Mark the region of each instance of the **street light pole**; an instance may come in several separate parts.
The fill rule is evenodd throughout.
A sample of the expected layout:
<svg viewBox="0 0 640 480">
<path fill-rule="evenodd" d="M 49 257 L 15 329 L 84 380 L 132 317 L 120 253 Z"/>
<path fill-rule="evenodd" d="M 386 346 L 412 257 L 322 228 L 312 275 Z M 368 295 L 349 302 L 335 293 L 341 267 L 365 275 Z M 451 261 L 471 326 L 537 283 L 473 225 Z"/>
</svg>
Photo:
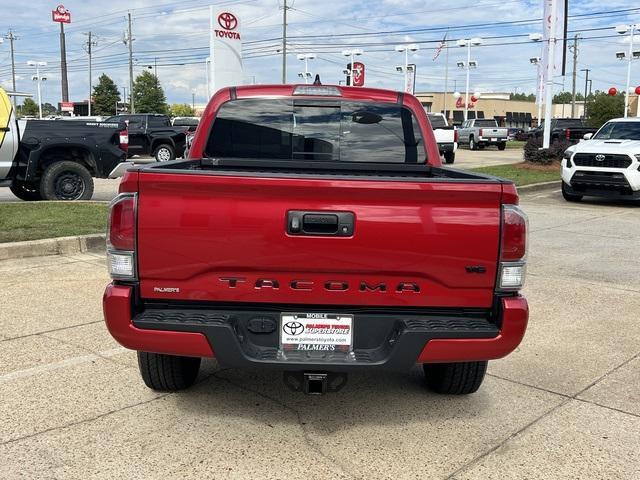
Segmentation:
<svg viewBox="0 0 640 480">
<path fill-rule="evenodd" d="M 471 44 L 469 40 L 467 43 L 467 53 L 466 76 L 465 100 L 464 116 L 464 120 L 468 120 L 468 108 L 469 94 L 470 72 L 470 67 L 469 62 L 470 64 Z"/>
<path fill-rule="evenodd" d="M 413 93 L 409 88 L 410 71 L 409 66 L 408 55 L 410 51 L 414 53 L 419 50 L 419 45 L 415 44 L 411 44 L 407 45 L 399 45 L 395 47 L 395 50 L 400 53 L 404 53 L 404 66 L 400 66 L 396 67 L 396 71 L 401 71 L 404 73 L 403 78 L 403 84 L 402 91 L 408 93 Z"/>
<path fill-rule="evenodd" d="M 628 115 L 629 99 L 629 95 L 631 72 L 631 64 L 633 57 L 633 47 L 635 30 L 637 29 L 637 24 L 632 24 L 630 25 L 621 25 L 616 27 L 616 32 L 622 35 L 628 32 L 630 33 L 629 42 L 628 56 L 627 60 L 628 62 L 627 66 L 626 85 L 624 99 L 624 116 L 626 119 Z"/>
<path fill-rule="evenodd" d="M 343 50 L 342 53 L 343 56 L 350 58 L 350 67 L 348 71 L 346 69 L 345 71 L 348 75 L 350 80 L 349 85 L 353 87 L 354 60 L 355 56 L 360 56 L 365 52 L 361 49 L 351 49 L 349 50 Z"/>
<path fill-rule="evenodd" d="M 41 82 L 43 79 L 40 74 L 39 69 L 42 65 L 42 68 L 48 64 L 45 62 L 28 61 L 27 64 L 29 66 L 35 66 L 36 70 L 36 76 L 32 79 L 37 81 L 37 94 L 38 98 L 39 118 L 42 119 L 42 112 L 41 89 Z"/>
</svg>

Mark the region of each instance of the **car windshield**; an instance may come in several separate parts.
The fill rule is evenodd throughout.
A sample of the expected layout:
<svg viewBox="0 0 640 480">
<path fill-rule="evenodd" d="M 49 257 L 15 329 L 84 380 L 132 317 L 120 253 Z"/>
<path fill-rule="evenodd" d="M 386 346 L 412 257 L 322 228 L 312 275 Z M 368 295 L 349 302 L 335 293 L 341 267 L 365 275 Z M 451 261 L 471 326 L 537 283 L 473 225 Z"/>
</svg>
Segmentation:
<svg viewBox="0 0 640 480">
<path fill-rule="evenodd" d="M 579 119 L 557 119 L 555 122 L 556 127 L 559 128 L 580 128 L 584 126 L 584 124 L 583 120 Z"/>
<path fill-rule="evenodd" d="M 604 140 L 612 139 L 625 140 L 640 140 L 640 121 L 635 122 L 610 122 L 601 127 L 600 129 L 593 138 Z"/>
</svg>

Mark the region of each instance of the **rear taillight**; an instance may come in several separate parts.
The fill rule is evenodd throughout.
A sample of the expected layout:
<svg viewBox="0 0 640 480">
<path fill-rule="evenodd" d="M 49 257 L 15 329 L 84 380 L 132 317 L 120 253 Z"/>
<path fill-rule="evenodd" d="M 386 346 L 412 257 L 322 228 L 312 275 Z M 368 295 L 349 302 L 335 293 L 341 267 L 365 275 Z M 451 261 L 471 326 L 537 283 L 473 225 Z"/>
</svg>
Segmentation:
<svg viewBox="0 0 640 480">
<path fill-rule="evenodd" d="M 458 129 L 454 127 L 454 143 L 457 143 L 458 141 Z"/>
<path fill-rule="evenodd" d="M 524 284 L 526 269 L 527 237 L 528 225 L 528 220 L 526 215 L 517 205 L 502 205 L 502 212 L 501 238 L 500 253 L 500 260 L 497 289 L 503 291 L 516 291 L 521 289 Z"/>
<path fill-rule="evenodd" d="M 124 129 L 126 130 L 121 130 L 119 133 L 119 148 L 125 152 L 128 152 L 129 138 L 128 134 L 128 130 Z"/>
<path fill-rule="evenodd" d="M 483 129 L 481 129 L 483 128 L 479 129 L 479 136 L 482 137 L 483 135 Z"/>
<path fill-rule="evenodd" d="M 570 129 L 566 129 L 565 134 L 565 136 L 566 140 L 570 140 L 571 132 L 571 130 Z"/>
<path fill-rule="evenodd" d="M 126 280 L 136 280 L 136 221 L 137 193 L 122 193 L 115 198 L 111 204 L 109 215 L 107 231 L 107 251 L 109 272 L 112 278 Z"/>
</svg>

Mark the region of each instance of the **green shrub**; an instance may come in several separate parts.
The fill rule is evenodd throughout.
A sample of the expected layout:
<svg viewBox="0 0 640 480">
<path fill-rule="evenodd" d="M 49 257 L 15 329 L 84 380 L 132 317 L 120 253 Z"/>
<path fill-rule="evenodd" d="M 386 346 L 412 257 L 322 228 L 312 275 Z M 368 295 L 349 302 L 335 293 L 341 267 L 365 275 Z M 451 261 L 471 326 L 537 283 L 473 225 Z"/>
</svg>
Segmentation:
<svg viewBox="0 0 640 480">
<path fill-rule="evenodd" d="M 550 164 L 557 160 L 560 161 L 563 157 L 564 152 L 570 145 L 569 141 L 563 140 L 555 141 L 551 143 L 550 148 L 546 149 L 542 149 L 542 139 L 532 138 L 526 142 L 524 149 L 524 160 L 535 164 L 546 165 Z"/>
</svg>

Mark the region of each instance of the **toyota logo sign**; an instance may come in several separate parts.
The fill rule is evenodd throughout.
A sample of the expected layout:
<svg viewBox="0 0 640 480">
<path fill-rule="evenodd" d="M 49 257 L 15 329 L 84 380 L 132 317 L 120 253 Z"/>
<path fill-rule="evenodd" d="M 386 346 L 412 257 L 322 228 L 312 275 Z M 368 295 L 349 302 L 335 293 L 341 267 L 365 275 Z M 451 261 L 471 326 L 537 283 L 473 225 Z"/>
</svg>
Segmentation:
<svg viewBox="0 0 640 480">
<path fill-rule="evenodd" d="M 284 332 L 288 335 L 295 336 L 302 334 L 304 330 L 304 326 L 303 324 L 299 322 L 292 321 L 284 324 L 282 328 Z"/>
<path fill-rule="evenodd" d="M 218 22 L 221 27 L 226 30 L 233 30 L 237 28 L 238 22 L 236 16 L 228 12 L 224 12 L 218 15 Z"/>
<path fill-rule="evenodd" d="M 605 155 L 601 154 L 599 154 L 595 156 L 595 160 L 599 162 L 603 162 L 605 159 L 606 158 Z"/>
</svg>

